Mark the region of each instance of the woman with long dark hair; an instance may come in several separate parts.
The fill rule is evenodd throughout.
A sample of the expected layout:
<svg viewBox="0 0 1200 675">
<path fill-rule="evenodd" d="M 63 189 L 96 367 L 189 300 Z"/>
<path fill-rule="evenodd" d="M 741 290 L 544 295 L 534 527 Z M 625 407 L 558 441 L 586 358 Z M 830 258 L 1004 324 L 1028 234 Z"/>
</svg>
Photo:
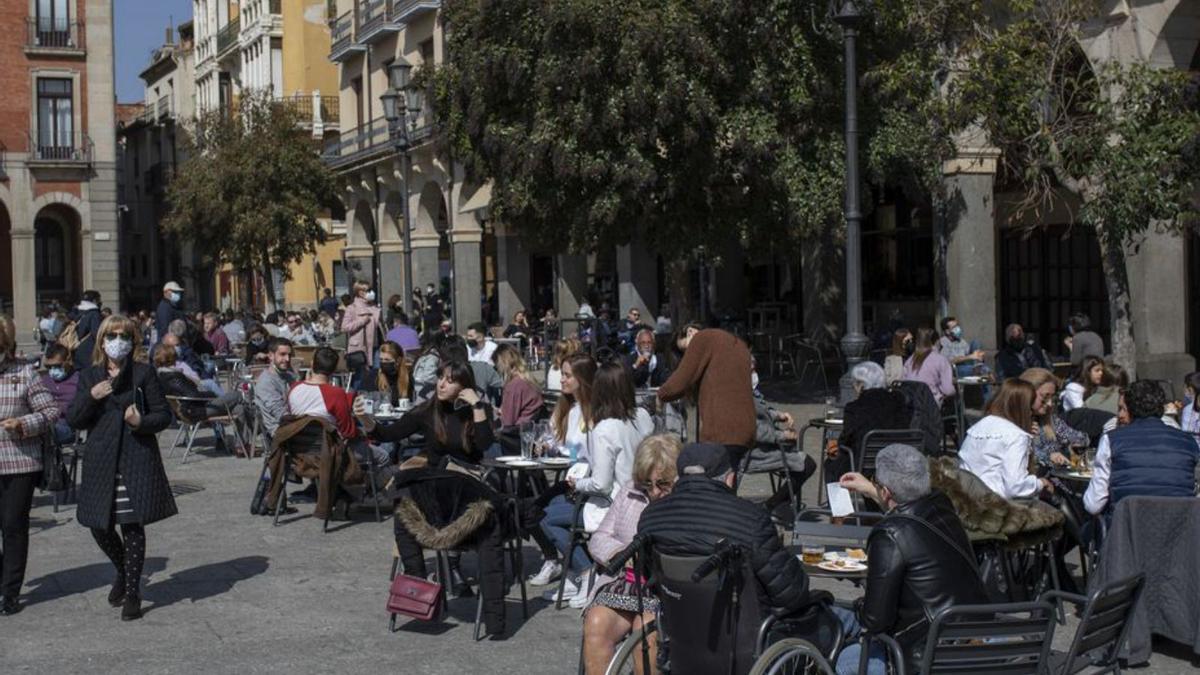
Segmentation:
<svg viewBox="0 0 1200 675">
<path fill-rule="evenodd" d="M 390 403 L 393 407 L 399 406 L 399 399 L 410 399 L 412 390 L 411 371 L 402 348 L 397 343 L 390 341 L 385 341 L 380 348 L 379 353 L 380 368 L 377 378 L 376 386 L 378 391 L 387 395 Z"/>
<path fill-rule="evenodd" d="M 1068 411 L 1085 406 L 1085 401 L 1093 395 L 1099 387 L 1106 386 L 1106 373 L 1103 358 L 1092 356 L 1085 356 L 1071 380 L 1064 388 L 1061 397 L 1064 411 Z"/>
<path fill-rule="evenodd" d="M 1020 379 L 1011 378 L 1004 381 L 985 409 L 986 416 L 968 430 L 958 454 L 960 467 L 974 474 L 993 491 L 1006 499 L 1037 497 L 1044 490 L 1053 491 L 1050 482 L 1030 473 L 1030 458 L 1033 448 L 1031 430 L 1033 426 L 1033 408 L 1037 395 L 1034 385 Z"/>
<path fill-rule="evenodd" d="M 88 431 L 83 472 L 76 516 L 80 524 L 90 528 L 95 541 L 112 562 L 118 574 L 107 599 L 112 606 L 122 606 L 122 621 L 141 618 L 141 576 L 146 553 L 145 526 L 178 513 L 158 448 L 156 435 L 170 424 L 172 416 L 153 368 L 140 360 L 142 354 L 135 354 L 135 345 L 142 344 L 137 323 L 121 315 L 112 315 L 101 324 L 95 345 L 92 366 L 81 372 L 77 394 L 67 413 L 72 428 Z"/>
</svg>

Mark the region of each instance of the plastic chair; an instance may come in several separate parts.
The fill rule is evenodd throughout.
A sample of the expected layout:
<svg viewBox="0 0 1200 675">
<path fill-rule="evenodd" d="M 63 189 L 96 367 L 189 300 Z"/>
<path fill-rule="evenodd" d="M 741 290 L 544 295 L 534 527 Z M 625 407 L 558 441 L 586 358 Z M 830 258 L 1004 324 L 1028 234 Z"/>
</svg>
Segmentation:
<svg viewBox="0 0 1200 675">
<path fill-rule="evenodd" d="M 1051 590 L 1040 599 L 1059 603 L 1070 602 L 1082 608 L 1082 616 L 1068 652 L 1052 652 L 1050 667 L 1054 675 L 1069 675 L 1085 668 L 1101 668 L 1097 672 L 1120 673 L 1119 655 L 1127 637 L 1131 617 L 1140 599 L 1145 583 L 1145 575 L 1140 574 L 1105 585 L 1086 596 Z"/>
<path fill-rule="evenodd" d="M 1011 675 L 1042 675 L 1044 665 L 1049 657 L 1054 628 L 1054 607 L 1045 601 L 986 605 L 963 605 L 946 608 L 935 615 L 925 642 L 919 672 L 923 673 L 944 672 L 960 674 L 1001 672 Z"/>
</svg>

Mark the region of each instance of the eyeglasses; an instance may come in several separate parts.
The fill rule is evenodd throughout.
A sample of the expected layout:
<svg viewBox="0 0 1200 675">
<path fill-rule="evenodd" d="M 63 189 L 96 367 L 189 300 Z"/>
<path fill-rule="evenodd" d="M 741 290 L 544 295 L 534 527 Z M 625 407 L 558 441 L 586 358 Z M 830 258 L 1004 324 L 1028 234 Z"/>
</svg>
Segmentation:
<svg viewBox="0 0 1200 675">
<path fill-rule="evenodd" d="M 658 479 L 660 480 L 643 482 L 638 485 L 639 489 L 645 493 L 649 493 L 656 488 L 660 491 L 665 492 L 670 491 L 675 482 L 667 479 Z"/>
<path fill-rule="evenodd" d="M 114 331 L 106 334 L 106 339 L 132 339 L 132 336 L 126 332 Z"/>
</svg>

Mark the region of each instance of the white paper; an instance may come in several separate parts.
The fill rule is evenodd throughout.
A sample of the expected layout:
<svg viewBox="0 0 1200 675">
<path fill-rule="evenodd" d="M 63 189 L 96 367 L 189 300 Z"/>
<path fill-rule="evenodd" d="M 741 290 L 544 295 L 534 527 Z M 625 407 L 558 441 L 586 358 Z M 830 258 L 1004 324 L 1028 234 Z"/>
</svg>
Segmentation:
<svg viewBox="0 0 1200 675">
<path fill-rule="evenodd" d="M 827 483 L 827 490 L 832 517 L 844 517 L 855 511 L 849 490 L 843 487 L 838 483 Z"/>
</svg>

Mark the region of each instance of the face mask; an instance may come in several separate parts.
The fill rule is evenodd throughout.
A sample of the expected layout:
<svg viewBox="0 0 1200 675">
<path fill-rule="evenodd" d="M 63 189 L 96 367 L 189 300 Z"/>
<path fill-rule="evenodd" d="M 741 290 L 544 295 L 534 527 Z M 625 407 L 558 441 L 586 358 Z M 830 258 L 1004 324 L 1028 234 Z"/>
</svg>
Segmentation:
<svg viewBox="0 0 1200 675">
<path fill-rule="evenodd" d="M 177 304 L 181 301 L 182 297 L 180 293 L 176 292 L 172 292 L 169 296 L 169 301 L 173 304 Z"/>
<path fill-rule="evenodd" d="M 384 374 L 388 376 L 392 376 L 396 375 L 397 371 L 397 367 L 395 363 L 381 363 L 381 369 Z"/>
<path fill-rule="evenodd" d="M 903 345 L 904 352 L 906 356 L 912 356 L 915 352 L 915 343 L 912 341 L 905 341 Z"/>
<path fill-rule="evenodd" d="M 251 338 L 250 343 L 256 346 L 260 346 L 264 344 L 265 340 L 259 336 L 255 338 Z"/>
<path fill-rule="evenodd" d="M 1007 341 L 1008 345 L 1015 350 L 1019 350 L 1023 349 L 1025 345 L 1025 341 L 1023 337 L 1010 337 Z"/>
<path fill-rule="evenodd" d="M 60 382 L 66 379 L 68 375 L 64 367 L 59 366 L 56 366 L 49 368 L 48 373 L 53 380 L 57 382 Z"/>
<path fill-rule="evenodd" d="M 114 361 L 121 361 L 130 354 L 133 348 L 132 341 L 124 338 L 107 338 L 104 342 L 104 350 L 107 356 Z"/>
<path fill-rule="evenodd" d="M 364 297 L 367 302 L 374 302 L 376 297 L 374 290 L 370 290 L 366 292 Z"/>
<path fill-rule="evenodd" d="M 759 377 L 756 371 L 752 371 L 751 378 L 752 390 L 757 390 L 759 385 Z"/>
<path fill-rule="evenodd" d="M 953 337 L 957 339 L 962 337 L 963 331 L 961 326 L 956 326 L 949 331 Z"/>
</svg>

